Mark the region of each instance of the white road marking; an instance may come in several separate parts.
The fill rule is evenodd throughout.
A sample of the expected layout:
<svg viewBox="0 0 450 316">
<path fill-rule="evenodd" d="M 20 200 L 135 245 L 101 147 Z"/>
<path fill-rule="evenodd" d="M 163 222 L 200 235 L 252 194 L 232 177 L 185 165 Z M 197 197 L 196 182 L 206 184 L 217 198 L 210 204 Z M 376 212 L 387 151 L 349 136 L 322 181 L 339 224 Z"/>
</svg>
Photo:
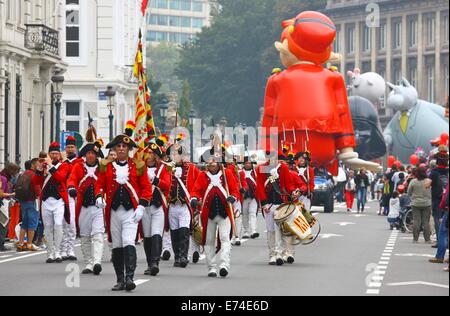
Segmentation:
<svg viewBox="0 0 450 316">
<path fill-rule="evenodd" d="M 0 264 L 14 261 L 22 259 L 36 256 L 46 254 L 46 252 L 36 252 L 38 253 L 34 253 L 25 255 L 12 258 L 0 261 Z"/>
<path fill-rule="evenodd" d="M 328 239 L 332 237 L 343 237 L 342 235 L 332 234 L 321 234 L 320 237 L 322 239 Z"/>
<path fill-rule="evenodd" d="M 422 254 L 408 253 L 406 254 L 395 254 L 395 256 L 404 257 L 417 257 L 434 258 L 435 256 L 436 255 Z"/>
<path fill-rule="evenodd" d="M 449 289 L 449 286 L 447 285 L 438 284 L 434 283 L 419 281 L 413 281 L 409 282 L 391 283 L 386 284 L 389 286 L 404 286 L 419 285 L 430 286 L 442 288 Z"/>
<path fill-rule="evenodd" d="M 349 222 L 337 222 L 333 224 L 338 225 L 344 227 L 350 225 L 356 225 L 355 223 Z"/>
<path fill-rule="evenodd" d="M 388 265 L 389 263 L 389 261 L 381 261 L 377 264 L 382 265 Z"/>
<path fill-rule="evenodd" d="M 384 279 L 384 277 L 382 276 L 376 275 L 378 276 L 373 276 L 372 279 L 374 281 L 383 281 Z"/>
<path fill-rule="evenodd" d="M 13 256 L 11 255 L 3 255 L 5 256 L 0 256 L 0 259 L 5 259 Z"/>
<path fill-rule="evenodd" d="M 366 291 L 366 294 L 373 295 L 379 295 L 380 291 L 381 290 L 375 289 L 370 289 Z"/>
<path fill-rule="evenodd" d="M 371 282 L 369 285 L 369 287 L 374 288 L 372 287 L 380 288 L 382 285 L 382 283 L 378 282 Z"/>
<path fill-rule="evenodd" d="M 134 282 L 136 286 L 139 286 L 150 281 L 151 280 L 149 280 L 139 279 L 141 280 L 137 280 Z"/>
</svg>

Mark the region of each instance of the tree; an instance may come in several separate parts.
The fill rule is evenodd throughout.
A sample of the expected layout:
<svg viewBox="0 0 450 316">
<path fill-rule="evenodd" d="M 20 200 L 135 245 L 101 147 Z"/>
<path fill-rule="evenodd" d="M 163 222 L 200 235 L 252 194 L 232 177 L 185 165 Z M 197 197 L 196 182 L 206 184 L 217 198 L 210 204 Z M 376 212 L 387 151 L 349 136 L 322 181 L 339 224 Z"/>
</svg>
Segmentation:
<svg viewBox="0 0 450 316">
<path fill-rule="evenodd" d="M 154 79 L 161 82 L 161 92 L 167 93 L 174 92 L 180 94 L 182 90 L 182 82 L 175 74 L 176 66 L 180 59 L 180 48 L 176 44 L 168 42 L 163 42 L 156 46 L 149 46 L 147 49 L 147 69 Z"/>
<path fill-rule="evenodd" d="M 280 24 L 283 19 L 294 17 L 300 12 L 309 6 L 314 9 L 326 2 L 325 0 L 314 1 L 308 0 L 216 0 L 221 9 L 214 13 L 211 27 L 205 28 L 192 43 L 186 44 L 181 52 L 181 58 L 176 69 L 176 73 L 180 79 L 190 81 L 192 101 L 205 117 L 211 115 L 216 119 L 226 115 L 230 123 L 241 122 L 253 125 L 259 118 L 259 108 L 263 106 L 265 86 L 272 69 L 280 65 L 278 55 L 272 44 L 279 39 L 282 30 Z"/>
<path fill-rule="evenodd" d="M 182 120 L 189 120 L 189 115 L 192 108 L 192 105 L 190 97 L 190 88 L 189 84 L 187 80 L 186 79 L 183 83 L 183 91 L 180 99 L 179 106 L 179 115 Z"/>
</svg>

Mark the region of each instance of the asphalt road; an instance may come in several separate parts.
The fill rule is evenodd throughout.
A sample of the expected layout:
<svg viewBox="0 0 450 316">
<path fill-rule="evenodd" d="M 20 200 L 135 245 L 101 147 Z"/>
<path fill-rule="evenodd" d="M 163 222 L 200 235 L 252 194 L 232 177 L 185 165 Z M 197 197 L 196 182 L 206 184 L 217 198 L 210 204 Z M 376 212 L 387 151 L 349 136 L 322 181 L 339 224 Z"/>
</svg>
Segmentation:
<svg viewBox="0 0 450 316">
<path fill-rule="evenodd" d="M 337 204 L 337 212 L 332 214 L 321 213 L 319 208 L 314 208 L 322 225 L 322 233 L 315 244 L 307 246 L 297 246 L 296 264 L 279 267 L 269 266 L 265 235 L 264 220 L 260 218 L 259 226 L 262 237 L 257 240 L 250 240 L 244 243 L 242 247 L 234 247 L 232 254 L 232 268 L 227 279 L 211 279 L 207 277 L 207 268 L 204 259 L 196 265 L 191 265 L 185 270 L 172 267 L 172 262 L 162 262 L 160 275 L 155 278 L 144 276 L 145 258 L 142 247 L 138 245 L 138 266 L 135 279 L 138 285 L 134 294 L 114 293 L 109 290 L 116 280 L 112 265 L 109 261 L 109 250 L 105 249 L 104 271 L 100 277 L 78 275 L 84 266 L 74 263 L 45 265 L 45 252 L 31 253 L 0 253 L 0 296 L 19 295 L 89 295 L 108 296 L 112 295 L 179 296 L 354 296 L 389 296 L 410 295 L 449 296 L 449 274 L 443 271 L 444 265 L 427 263 L 427 260 L 435 255 L 435 250 L 425 243 L 413 244 L 411 235 L 390 231 L 385 218 L 375 215 L 379 205 L 374 202 L 369 204 L 366 215 L 347 214 L 344 204 Z M 77 248 L 77 255 L 81 258 L 80 248 Z"/>
</svg>

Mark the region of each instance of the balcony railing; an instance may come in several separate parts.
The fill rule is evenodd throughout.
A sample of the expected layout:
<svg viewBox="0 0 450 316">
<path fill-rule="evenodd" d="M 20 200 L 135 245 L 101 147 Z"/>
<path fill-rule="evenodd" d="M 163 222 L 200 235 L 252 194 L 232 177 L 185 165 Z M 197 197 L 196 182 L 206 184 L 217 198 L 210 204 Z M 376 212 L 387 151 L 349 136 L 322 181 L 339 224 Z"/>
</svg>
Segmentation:
<svg viewBox="0 0 450 316">
<path fill-rule="evenodd" d="M 58 56 L 59 54 L 59 33 L 55 30 L 41 24 L 26 24 L 25 47 L 39 53 L 45 52 L 53 55 Z"/>
</svg>

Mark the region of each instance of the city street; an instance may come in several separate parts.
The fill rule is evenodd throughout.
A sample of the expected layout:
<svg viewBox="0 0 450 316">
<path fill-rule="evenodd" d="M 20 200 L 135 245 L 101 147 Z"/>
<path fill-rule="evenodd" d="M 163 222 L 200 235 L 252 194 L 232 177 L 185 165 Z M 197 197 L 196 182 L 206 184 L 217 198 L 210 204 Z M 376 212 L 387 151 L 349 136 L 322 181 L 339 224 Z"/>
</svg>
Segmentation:
<svg viewBox="0 0 450 316">
<path fill-rule="evenodd" d="M 114 293 L 109 290 L 115 281 L 112 264 L 108 262 L 109 258 L 109 249 L 105 249 L 103 272 L 100 277 L 81 276 L 78 288 L 77 264 L 45 264 L 45 252 L 33 253 L 18 253 L 12 252 L 0 254 L 0 296 L 9 295 L 98 295 L 103 296 L 118 295 L 171 296 L 321 296 L 337 295 L 370 296 L 395 296 L 410 295 L 449 296 L 449 281 L 448 274 L 442 271 L 443 265 L 427 263 L 428 259 L 434 256 L 435 251 L 421 239 L 420 244 L 412 244 L 412 235 L 389 231 L 386 218 L 377 216 L 378 203 L 371 202 L 366 214 L 347 214 L 344 204 L 336 204 L 337 213 L 331 214 L 320 213 L 320 208 L 314 208 L 322 225 L 322 234 L 314 245 L 297 247 L 296 264 L 279 267 L 268 266 L 266 239 L 263 233 L 261 239 L 245 241 L 242 247 L 234 247 L 232 255 L 232 267 L 230 276 L 226 279 L 211 279 L 207 277 L 207 270 L 204 259 L 196 265 L 191 265 L 185 270 L 173 268 L 171 262 L 162 264 L 160 276 L 153 278 L 144 276 L 145 258 L 142 247 L 138 246 L 138 266 L 135 279 L 138 286 L 134 294 Z M 260 216 L 260 233 L 264 232 L 264 221 Z M 81 258 L 80 250 L 77 246 L 77 256 Z"/>
</svg>

